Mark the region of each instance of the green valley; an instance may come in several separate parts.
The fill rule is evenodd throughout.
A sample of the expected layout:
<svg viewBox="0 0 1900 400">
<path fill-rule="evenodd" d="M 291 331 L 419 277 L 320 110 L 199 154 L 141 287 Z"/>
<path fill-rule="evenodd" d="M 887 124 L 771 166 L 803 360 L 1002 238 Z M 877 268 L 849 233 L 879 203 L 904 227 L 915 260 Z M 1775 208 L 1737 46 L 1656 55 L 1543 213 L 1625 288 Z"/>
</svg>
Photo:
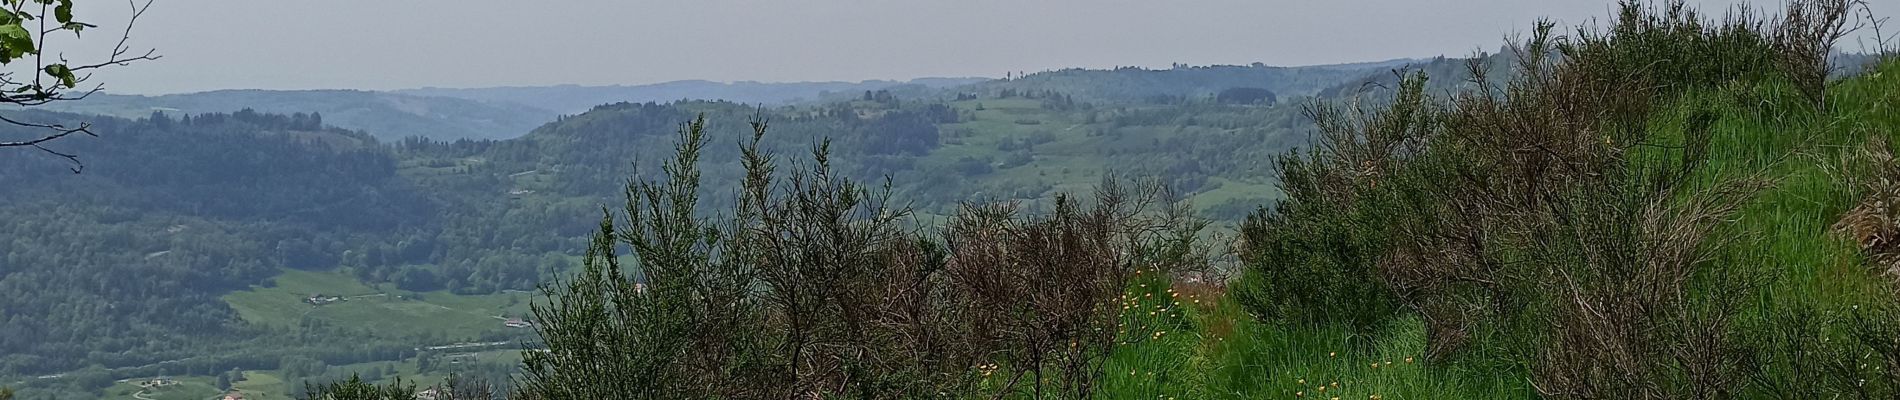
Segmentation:
<svg viewBox="0 0 1900 400">
<path fill-rule="evenodd" d="M 772 83 L 689 80 L 647 85 L 530 85 L 392 90 L 230 90 L 146 96 L 86 92 L 91 67 L 36 58 L 47 34 L 96 28 L 73 20 L 70 0 L 0 3 L 0 66 L 36 64 L 29 83 L 2 73 L 0 125 L 0 152 L 0 399 L 498 400 L 635 399 L 1668 399 L 1893 398 L 1900 395 L 1900 296 L 1900 63 L 1872 4 L 1848 0 L 1791 0 L 1784 9 L 1718 9 L 1680 2 L 1618 2 L 1609 16 L 1573 26 L 1540 19 L 1496 53 L 1305 66 L 1191 65 L 1051 69 L 1002 77 Z M 971 3 L 955 10 L 919 5 L 890 20 L 986 9 Z M 534 58 L 537 74 L 579 74 L 587 68 Z M 1843 49 L 1860 28 L 1874 33 L 1860 54 Z M 1079 43 L 1055 41 L 1028 53 L 1065 54 Z M 35 35 L 26 21 L 63 22 Z M 856 59 L 835 73 L 882 65 Z M 775 34 L 816 27 L 771 25 Z"/>
</svg>

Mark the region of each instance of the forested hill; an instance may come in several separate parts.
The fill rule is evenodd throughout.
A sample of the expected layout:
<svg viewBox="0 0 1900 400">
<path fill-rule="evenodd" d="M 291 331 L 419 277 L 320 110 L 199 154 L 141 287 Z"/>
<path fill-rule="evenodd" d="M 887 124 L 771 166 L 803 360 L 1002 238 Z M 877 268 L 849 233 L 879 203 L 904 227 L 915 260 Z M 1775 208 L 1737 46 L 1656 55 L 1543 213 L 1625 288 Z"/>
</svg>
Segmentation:
<svg viewBox="0 0 1900 400">
<path fill-rule="evenodd" d="M 394 91 L 402 94 L 447 97 L 527 106 L 551 110 L 566 114 L 583 112 L 597 105 L 621 102 L 670 102 L 684 100 L 721 100 L 753 104 L 782 104 L 795 101 L 815 101 L 830 93 L 851 93 L 889 89 L 897 86 L 908 85 L 930 88 L 944 88 L 986 81 L 982 78 L 921 78 L 907 81 L 874 80 L 857 82 L 788 82 L 784 83 L 738 82 L 725 83 L 700 80 L 690 80 L 641 85 L 588 86 L 572 85 L 477 88 L 425 88 Z"/>
<path fill-rule="evenodd" d="M 110 368 L 150 365 L 167 360 L 199 360 L 206 365 L 235 362 L 236 347 L 264 338 L 259 326 L 247 325 L 219 296 L 265 282 L 284 268 L 333 268 L 342 252 L 369 239 L 430 225 L 439 208 L 397 177 L 397 163 L 388 149 L 362 133 L 323 127 L 318 119 L 305 114 L 281 115 L 241 112 L 173 118 L 161 115 L 138 120 L 42 113 L 8 115 L 12 118 L 52 122 L 85 119 L 99 137 L 79 137 L 59 143 L 59 150 L 81 155 L 85 173 L 74 175 L 67 160 L 24 151 L 0 158 L 0 244 L 0 328 L 0 377 L 72 371 L 89 365 Z M 298 346 L 252 354 L 250 360 L 279 357 Z"/>
<path fill-rule="evenodd" d="M 1194 97 L 1211 97 L 1229 89 L 1244 88 L 1264 89 L 1279 97 L 1311 96 L 1342 81 L 1355 79 L 1431 60 L 1399 59 L 1379 62 L 1291 67 L 1280 67 L 1257 64 L 1246 66 L 1228 65 L 1194 66 L 1179 65 L 1169 69 L 1153 69 L 1126 67 L 1105 70 L 1076 68 L 1033 73 L 973 85 L 963 90 L 985 93 L 1015 93 L 1046 92 L 1063 93 L 1079 101 L 1122 103 L 1140 102 L 1159 103 Z"/>
<path fill-rule="evenodd" d="M 324 123 L 348 129 L 362 130 L 388 143 L 410 136 L 420 136 L 438 140 L 477 139 L 504 139 L 518 136 L 555 118 L 555 112 L 540 108 L 511 103 L 477 101 L 444 97 L 417 96 L 383 92 L 347 90 L 223 90 L 207 92 L 153 96 L 95 94 L 81 101 L 52 103 L 45 107 L 50 110 L 133 118 L 140 118 L 159 111 L 174 114 L 229 113 L 247 109 L 270 113 L 314 113 L 322 116 Z"/>
<path fill-rule="evenodd" d="M 53 103 L 46 110 L 139 119 L 156 111 L 172 114 L 228 113 L 246 109 L 269 113 L 310 113 L 321 115 L 326 124 L 367 132 L 385 143 L 418 136 L 440 141 L 516 138 L 563 114 L 579 114 L 601 104 L 707 100 L 759 105 L 821 104 L 860 99 L 882 101 L 897 98 L 926 101 L 988 97 L 1042 97 L 1059 94 L 1069 101 L 1106 104 L 1166 104 L 1213 98 L 1230 102 L 1273 102 L 1289 96 L 1335 95 L 1341 82 L 1375 79 L 1393 69 L 1434 63 L 1430 60 L 1403 59 L 1375 62 L 1295 67 L 1243 66 L 1184 66 L 1163 70 L 1124 68 L 1108 70 L 1072 69 L 1035 73 L 1008 79 L 959 78 L 922 78 L 905 81 L 817 82 L 786 83 L 685 81 L 629 86 L 535 86 L 479 88 L 423 88 L 383 92 L 351 90 L 228 90 L 154 96 L 95 94 L 82 101 Z M 874 100 L 860 95 L 888 92 L 895 96 Z"/>
</svg>

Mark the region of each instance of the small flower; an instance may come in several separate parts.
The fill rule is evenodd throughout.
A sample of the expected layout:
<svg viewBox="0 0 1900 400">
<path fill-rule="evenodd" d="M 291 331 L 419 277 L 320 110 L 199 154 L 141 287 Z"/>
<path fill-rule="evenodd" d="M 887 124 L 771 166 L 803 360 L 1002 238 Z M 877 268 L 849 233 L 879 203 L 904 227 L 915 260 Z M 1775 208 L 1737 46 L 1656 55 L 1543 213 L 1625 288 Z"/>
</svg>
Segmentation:
<svg viewBox="0 0 1900 400">
<path fill-rule="evenodd" d="M 1405 359 L 1404 357 L 1404 362 L 1410 364 L 1408 363 L 1413 363 L 1414 359 L 1411 357 L 1406 357 Z"/>
<path fill-rule="evenodd" d="M 1336 357 L 1336 352 L 1329 352 L 1328 355 L 1329 359 L 1331 357 Z"/>
</svg>

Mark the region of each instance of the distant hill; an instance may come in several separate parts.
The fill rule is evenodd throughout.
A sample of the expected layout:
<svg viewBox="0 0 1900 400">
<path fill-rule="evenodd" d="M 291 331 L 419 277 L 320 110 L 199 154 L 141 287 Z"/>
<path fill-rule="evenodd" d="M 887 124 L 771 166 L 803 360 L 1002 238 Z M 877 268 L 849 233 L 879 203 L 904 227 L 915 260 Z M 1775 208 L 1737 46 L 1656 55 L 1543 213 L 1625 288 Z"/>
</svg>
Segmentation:
<svg viewBox="0 0 1900 400">
<path fill-rule="evenodd" d="M 852 93 L 887 89 L 902 85 L 914 85 L 935 88 L 951 87 L 986 81 L 988 78 L 921 78 L 908 81 L 871 80 L 858 82 L 809 82 L 767 83 L 750 81 L 726 83 L 701 80 L 687 80 L 644 85 L 585 86 L 575 85 L 479 88 L 425 88 L 394 91 L 399 94 L 447 97 L 495 103 L 504 103 L 551 110 L 565 114 L 580 113 L 598 105 L 622 102 L 668 102 L 680 100 L 719 100 L 751 104 L 781 104 L 798 101 L 818 100 L 828 93 Z"/>
<path fill-rule="evenodd" d="M 1020 77 L 989 81 L 967 87 L 967 91 L 984 94 L 1053 92 L 1073 97 L 1077 101 L 1116 103 L 1145 102 L 1168 102 L 1187 97 L 1210 97 L 1223 90 L 1237 88 L 1264 88 L 1282 97 L 1313 95 L 1341 83 L 1361 78 L 1369 74 L 1429 60 L 1396 59 L 1376 62 L 1290 67 L 1251 65 L 1184 66 L 1168 69 L 1153 69 L 1130 67 L 1103 70 L 1075 68 L 1035 73 Z"/>
<path fill-rule="evenodd" d="M 380 141 L 391 142 L 410 136 L 421 136 L 439 140 L 474 139 L 504 139 L 519 136 L 556 118 L 553 111 L 507 103 L 492 103 L 445 97 L 432 97 L 380 92 L 348 90 L 223 90 L 197 93 L 151 96 L 98 94 L 80 101 L 50 104 L 43 108 L 50 110 L 133 118 L 148 116 L 154 112 L 173 114 L 229 113 L 248 108 L 265 113 L 319 113 L 327 125 L 367 132 Z"/>
</svg>

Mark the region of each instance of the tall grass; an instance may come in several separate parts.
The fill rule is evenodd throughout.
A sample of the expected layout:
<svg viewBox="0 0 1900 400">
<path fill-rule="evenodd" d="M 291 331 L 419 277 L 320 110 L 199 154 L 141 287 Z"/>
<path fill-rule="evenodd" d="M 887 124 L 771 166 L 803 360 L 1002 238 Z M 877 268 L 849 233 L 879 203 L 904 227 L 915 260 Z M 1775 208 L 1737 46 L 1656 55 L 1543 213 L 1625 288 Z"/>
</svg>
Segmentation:
<svg viewBox="0 0 1900 400">
<path fill-rule="evenodd" d="M 1849 1 L 1794 1 L 1779 22 L 1745 11 L 1711 22 L 1678 1 L 1655 6 L 1626 2 L 1610 26 L 1559 36 L 1548 22 L 1512 51 L 1520 61 L 1508 82 L 1494 82 L 1474 63 L 1475 88 L 1442 101 L 1418 98 L 1419 79 L 1406 80 L 1387 108 L 1341 110 L 1322 107 L 1313 113 L 1324 133 L 1315 151 L 1282 159 L 1286 200 L 1242 229 L 1252 256 L 1235 295 L 1250 313 L 1283 330 L 1339 327 L 1352 342 L 1388 347 L 1411 324 L 1423 325 L 1423 348 L 1432 365 L 1520 375 L 1540 396 L 1558 398 L 1731 398 L 1772 394 L 1882 396 L 1900 387 L 1900 377 L 1851 357 L 1881 357 L 1900 367 L 1900 340 L 1876 338 L 1900 330 L 1889 280 L 1866 268 L 1855 245 L 1829 228 L 1867 194 L 1852 183 L 1868 172 L 1854 150 L 1865 148 L 1872 130 L 1858 109 L 1889 95 L 1862 89 L 1828 92 L 1827 65 L 1815 61 L 1841 32 Z M 1396 315 L 1381 305 L 1381 298 L 1404 305 Z M 1811 362 L 1843 367 L 1805 368 Z"/>
<path fill-rule="evenodd" d="M 1129 328 L 1104 371 L 1103 390 L 1095 397 L 1107 399 L 1242 399 L 1281 398 L 1350 399 L 1465 398 L 1507 399 L 1536 397 L 1520 373 L 1498 370 L 1499 366 L 1456 364 L 1427 365 L 1424 358 L 1426 344 L 1424 326 L 1416 317 L 1405 317 L 1366 338 L 1355 339 L 1353 330 L 1335 326 L 1292 328 L 1263 324 L 1242 310 L 1242 306 L 1224 296 L 1224 290 L 1193 285 L 1163 285 L 1158 278 L 1131 288 L 1123 318 Z"/>
</svg>

